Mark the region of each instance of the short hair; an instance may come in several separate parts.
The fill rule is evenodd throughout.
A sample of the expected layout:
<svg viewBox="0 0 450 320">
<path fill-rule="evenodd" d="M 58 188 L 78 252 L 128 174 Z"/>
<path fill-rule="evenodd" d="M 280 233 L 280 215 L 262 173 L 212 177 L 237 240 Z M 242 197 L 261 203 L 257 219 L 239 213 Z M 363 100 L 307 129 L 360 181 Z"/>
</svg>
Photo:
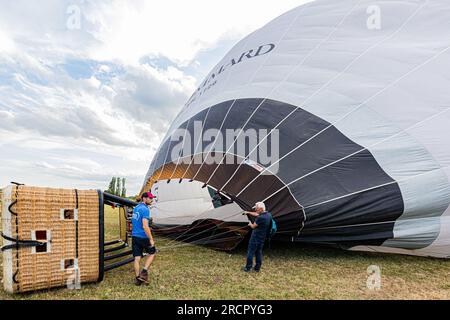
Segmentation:
<svg viewBox="0 0 450 320">
<path fill-rule="evenodd" d="M 266 207 L 264 203 L 265 202 L 257 202 L 255 205 L 255 209 L 260 208 L 264 211 L 266 211 Z"/>
</svg>

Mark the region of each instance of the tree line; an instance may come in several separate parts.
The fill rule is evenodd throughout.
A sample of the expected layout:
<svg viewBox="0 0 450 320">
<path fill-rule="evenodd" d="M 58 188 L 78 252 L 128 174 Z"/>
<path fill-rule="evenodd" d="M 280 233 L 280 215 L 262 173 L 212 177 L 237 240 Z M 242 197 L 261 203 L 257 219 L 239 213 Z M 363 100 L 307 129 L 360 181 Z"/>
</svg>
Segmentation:
<svg viewBox="0 0 450 320">
<path fill-rule="evenodd" d="M 106 190 L 106 192 L 125 198 L 126 196 L 127 189 L 126 188 L 126 179 L 124 178 L 117 177 L 113 177 L 110 182 L 109 185 L 108 190 Z"/>
</svg>

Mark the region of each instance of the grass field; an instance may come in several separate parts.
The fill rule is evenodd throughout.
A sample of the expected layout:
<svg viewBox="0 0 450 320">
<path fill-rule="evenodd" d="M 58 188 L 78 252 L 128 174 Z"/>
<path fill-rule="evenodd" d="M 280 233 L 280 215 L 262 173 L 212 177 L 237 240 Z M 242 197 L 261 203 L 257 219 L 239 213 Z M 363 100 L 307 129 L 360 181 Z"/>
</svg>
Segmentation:
<svg viewBox="0 0 450 320">
<path fill-rule="evenodd" d="M 162 250 L 156 258 L 150 272 L 151 280 L 149 286 L 134 287 L 132 266 L 128 265 L 106 273 L 104 282 L 97 284 L 83 285 L 81 290 L 56 289 L 30 294 L 12 296 L 0 291 L 0 299 L 140 299 L 308 299 L 450 299 L 450 261 L 395 255 L 352 252 L 327 248 L 296 246 L 289 244 L 274 244 L 270 250 L 266 250 L 266 254 L 262 272 L 246 274 L 241 271 L 245 258 L 245 248 L 236 249 L 232 254 L 214 251 L 203 247 L 187 245 Z M 366 287 L 367 269 L 371 264 L 381 267 L 381 290 L 371 290 Z M 106 239 L 116 239 L 118 232 L 116 211 L 108 210 L 106 214 Z M 164 247 L 170 240 L 157 237 L 157 246 Z"/>
</svg>

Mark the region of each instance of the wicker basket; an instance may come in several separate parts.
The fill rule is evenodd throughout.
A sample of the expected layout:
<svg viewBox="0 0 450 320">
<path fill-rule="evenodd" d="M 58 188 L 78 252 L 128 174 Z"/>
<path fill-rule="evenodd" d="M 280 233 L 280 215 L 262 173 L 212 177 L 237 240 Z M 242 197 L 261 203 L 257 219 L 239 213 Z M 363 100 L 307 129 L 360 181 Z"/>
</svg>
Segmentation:
<svg viewBox="0 0 450 320">
<path fill-rule="evenodd" d="M 5 291 L 12 293 L 25 292 L 64 286 L 75 287 L 82 283 L 102 281 L 103 275 L 103 238 L 103 211 L 100 205 L 102 194 L 94 190 L 81 191 L 75 190 L 43 188 L 12 185 L 3 190 L 2 203 L 2 226 L 4 238 L 3 245 L 10 247 L 3 251 L 3 279 Z"/>
</svg>

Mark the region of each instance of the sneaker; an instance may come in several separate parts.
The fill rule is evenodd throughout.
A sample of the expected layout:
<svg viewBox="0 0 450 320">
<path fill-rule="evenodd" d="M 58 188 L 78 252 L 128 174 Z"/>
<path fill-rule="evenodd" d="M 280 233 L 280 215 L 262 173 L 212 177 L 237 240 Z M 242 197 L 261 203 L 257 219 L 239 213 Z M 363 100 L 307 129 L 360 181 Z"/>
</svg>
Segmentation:
<svg viewBox="0 0 450 320">
<path fill-rule="evenodd" d="M 260 269 L 256 269 L 255 267 L 254 271 L 258 273 L 260 272 Z"/>
<path fill-rule="evenodd" d="M 137 277 L 136 276 L 134 283 L 136 286 L 140 286 L 142 283 L 142 281 Z"/>
<path fill-rule="evenodd" d="M 252 270 L 249 268 L 245 267 L 244 266 L 242 270 L 245 272 L 249 272 Z"/>
<path fill-rule="evenodd" d="M 140 281 L 145 283 L 148 284 L 148 271 L 143 269 L 140 273 L 138 277 L 138 278 Z"/>
</svg>

